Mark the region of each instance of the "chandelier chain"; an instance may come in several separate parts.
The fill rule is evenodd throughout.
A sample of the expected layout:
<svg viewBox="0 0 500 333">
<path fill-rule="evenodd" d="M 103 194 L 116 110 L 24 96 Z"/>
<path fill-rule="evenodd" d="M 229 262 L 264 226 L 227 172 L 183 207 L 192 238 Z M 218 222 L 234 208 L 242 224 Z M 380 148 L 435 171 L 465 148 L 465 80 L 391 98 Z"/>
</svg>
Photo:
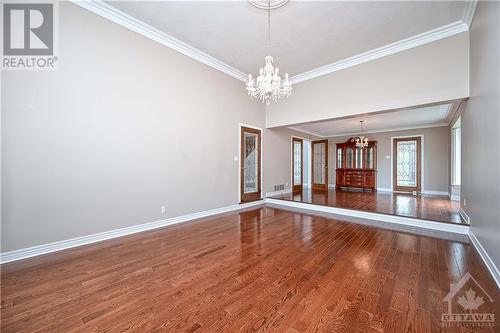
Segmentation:
<svg viewBox="0 0 500 333">
<path fill-rule="evenodd" d="M 271 16 L 270 11 L 270 0 L 268 0 L 268 16 L 267 14 L 268 18 L 268 42 L 270 45 L 271 33 L 271 25 L 270 14 Z"/>
<path fill-rule="evenodd" d="M 255 80 L 250 73 L 246 85 L 246 89 L 249 96 L 253 98 L 257 98 L 267 105 L 270 105 L 271 100 L 276 101 L 281 98 L 290 96 L 292 89 L 292 85 L 288 78 L 288 74 L 286 72 L 284 80 L 279 76 L 279 69 L 273 65 L 273 57 L 269 55 L 265 57 L 265 66 L 260 68 L 259 74 Z M 271 42 L 270 44 L 271 36 L 271 1 L 267 0 L 267 16 L 268 20 L 267 45 L 269 51 L 271 48 Z"/>
</svg>

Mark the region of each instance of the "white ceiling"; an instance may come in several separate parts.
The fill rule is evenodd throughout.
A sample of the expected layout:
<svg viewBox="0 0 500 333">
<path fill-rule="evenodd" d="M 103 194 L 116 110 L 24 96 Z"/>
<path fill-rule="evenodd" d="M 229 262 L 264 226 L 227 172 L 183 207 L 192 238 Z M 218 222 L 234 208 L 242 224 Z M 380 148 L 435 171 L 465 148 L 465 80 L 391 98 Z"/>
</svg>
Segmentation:
<svg viewBox="0 0 500 333">
<path fill-rule="evenodd" d="M 322 137 L 352 135 L 360 133 L 360 120 L 364 120 L 364 133 L 371 133 L 414 128 L 444 126 L 449 123 L 453 115 L 453 110 L 455 110 L 451 104 L 439 105 L 414 109 L 367 115 L 356 117 L 348 118 L 312 123 L 296 125 L 291 128 Z"/>
<path fill-rule="evenodd" d="M 271 44 L 266 43 L 267 27 L 267 12 L 257 8 L 245 1 L 190 2 L 182 1 L 107 1 L 107 3 L 144 22 L 246 73 L 251 72 L 255 74 L 262 65 L 264 56 L 271 54 L 282 71 L 294 75 L 353 56 L 463 19 L 466 8 L 466 1 L 337 1 L 292 1 L 271 12 Z"/>
</svg>

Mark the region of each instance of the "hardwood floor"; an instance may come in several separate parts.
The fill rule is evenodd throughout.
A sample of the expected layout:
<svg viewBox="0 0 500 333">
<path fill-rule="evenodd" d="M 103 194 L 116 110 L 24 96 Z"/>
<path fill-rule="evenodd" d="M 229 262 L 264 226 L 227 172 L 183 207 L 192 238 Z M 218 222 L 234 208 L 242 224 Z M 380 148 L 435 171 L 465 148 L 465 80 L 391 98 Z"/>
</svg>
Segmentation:
<svg viewBox="0 0 500 333">
<path fill-rule="evenodd" d="M 280 199 L 334 207 L 358 210 L 385 214 L 419 218 L 443 222 L 459 224 L 466 224 L 462 220 L 459 213 L 459 202 L 451 201 L 448 197 L 440 196 L 415 196 L 401 193 L 348 191 L 342 190 L 314 191 L 309 188 L 304 188 L 302 193 L 291 193 L 273 197 L 275 199 Z"/>
<path fill-rule="evenodd" d="M 469 244 L 399 232 L 269 208 L 260 208 L 244 212 L 228 214 L 78 248 L 1 266 L 1 332 L 117 332 L 132 331 L 211 332 L 262 331 L 285 332 L 441 332 L 441 315 L 448 308 L 442 301 L 451 286 L 469 271 L 496 303 L 487 302 L 481 306 L 481 312 L 495 311 L 498 319 L 500 301 L 499 292 L 475 251 Z M 466 327 L 451 327 L 442 332 L 474 332 Z M 499 332 L 497 328 L 483 328 L 481 332 Z"/>
</svg>

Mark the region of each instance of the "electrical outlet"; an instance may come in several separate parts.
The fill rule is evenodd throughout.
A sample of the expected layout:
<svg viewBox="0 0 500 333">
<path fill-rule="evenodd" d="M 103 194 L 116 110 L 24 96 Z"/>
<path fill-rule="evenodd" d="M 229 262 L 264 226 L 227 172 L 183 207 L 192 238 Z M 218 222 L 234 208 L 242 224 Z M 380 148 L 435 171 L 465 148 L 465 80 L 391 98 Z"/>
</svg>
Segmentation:
<svg viewBox="0 0 500 333">
<path fill-rule="evenodd" d="M 233 159 L 234 161 L 238 161 L 239 160 L 238 156 L 234 156 Z"/>
<path fill-rule="evenodd" d="M 166 206 L 161 206 L 161 213 L 166 213 Z"/>
</svg>

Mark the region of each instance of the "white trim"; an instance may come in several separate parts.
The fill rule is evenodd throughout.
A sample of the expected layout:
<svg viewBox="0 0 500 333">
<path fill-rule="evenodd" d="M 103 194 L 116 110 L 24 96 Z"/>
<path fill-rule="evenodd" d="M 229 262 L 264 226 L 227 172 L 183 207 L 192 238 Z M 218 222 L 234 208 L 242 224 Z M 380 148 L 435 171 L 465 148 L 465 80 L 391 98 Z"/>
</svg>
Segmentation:
<svg viewBox="0 0 500 333">
<path fill-rule="evenodd" d="M 377 191 L 386 192 L 392 192 L 394 191 L 390 188 L 387 188 L 377 187 Z"/>
<path fill-rule="evenodd" d="M 460 201 L 460 195 L 451 195 L 450 193 L 450 200 L 453 201 Z"/>
<path fill-rule="evenodd" d="M 403 51 L 432 42 L 461 33 L 468 31 L 468 25 L 460 20 L 447 25 L 395 42 L 342 60 L 296 75 L 290 78 L 291 83 L 294 84 L 325 75 L 347 68 Z"/>
<path fill-rule="evenodd" d="M 142 232 L 156 229 L 180 223 L 233 211 L 244 209 L 265 204 L 265 200 L 261 200 L 243 204 L 239 204 L 213 209 L 152 222 L 132 226 L 103 232 L 46 244 L 2 253 L 0 255 L 0 262 L 1 264 L 37 256 L 63 250 L 93 243 Z"/>
<path fill-rule="evenodd" d="M 469 229 L 469 240 L 470 238 L 472 244 L 479 254 L 480 256 L 496 283 L 498 288 L 500 288 L 500 272 L 498 268 L 490 257 L 473 232 L 472 229 Z"/>
<path fill-rule="evenodd" d="M 464 12 L 463 21 L 468 27 L 470 29 L 472 24 L 476 9 L 477 4 L 477 0 L 469 0 L 467 1 L 466 2 L 466 6 Z"/>
<path fill-rule="evenodd" d="M 470 218 L 466 212 L 464 211 L 462 207 L 459 208 L 459 213 L 464 220 L 467 224 L 470 224 Z"/>
<path fill-rule="evenodd" d="M 469 232 L 469 225 L 446 223 L 422 219 L 384 214 L 333 207 L 285 200 L 267 198 L 265 203 L 280 206 L 306 210 L 340 215 L 384 222 L 420 228 L 467 235 Z"/>
<path fill-rule="evenodd" d="M 294 127 L 287 127 L 292 130 L 293 130 L 306 134 L 314 136 L 321 138 L 324 138 L 324 136 L 322 136 L 310 131 L 304 130 Z M 315 140 L 313 139 L 307 139 L 310 140 Z"/>
<path fill-rule="evenodd" d="M 194 47 L 151 26 L 108 4 L 101 0 L 68 0 L 72 3 L 80 7 L 88 10 L 100 16 L 131 30 L 141 35 L 159 43 L 187 56 L 246 83 L 247 75 L 241 71 L 221 61 Z"/>
<path fill-rule="evenodd" d="M 438 123 L 436 124 L 415 126 L 395 128 L 393 129 L 388 129 L 369 131 L 364 131 L 363 133 L 359 132 L 353 132 L 341 134 L 322 135 L 322 134 L 315 133 L 311 131 L 304 130 L 294 127 L 288 127 L 288 128 L 304 133 L 326 139 L 326 138 L 330 138 L 350 136 L 357 136 L 363 134 L 363 135 L 370 134 L 383 133 L 400 131 L 413 130 L 429 128 L 444 127 L 450 126 L 448 123 Z"/>
<path fill-rule="evenodd" d="M 266 198 L 269 197 L 281 195 L 292 193 L 292 190 L 290 189 L 287 189 L 280 191 L 266 192 L 265 195 Z"/>
<path fill-rule="evenodd" d="M 328 188 L 331 189 L 335 189 L 336 188 L 336 184 L 328 184 Z"/>
<path fill-rule="evenodd" d="M 449 197 L 450 195 L 451 194 L 447 191 L 441 191 L 425 190 L 427 191 L 422 191 L 422 194 L 425 195 L 432 195 L 441 196 L 445 196 Z"/>
<path fill-rule="evenodd" d="M 265 198 L 264 197 L 263 176 L 264 172 L 263 165 L 264 137 L 264 133 L 263 129 L 255 126 L 249 125 L 243 123 L 239 123 L 238 130 L 238 196 L 240 204 L 241 202 L 241 127 L 246 127 L 258 130 L 261 132 L 260 167 L 261 173 L 260 171 L 261 199 Z"/>
<path fill-rule="evenodd" d="M 424 172 L 425 168 L 424 150 L 425 144 L 424 137 L 423 133 L 418 135 L 413 135 L 399 136 L 391 137 L 390 154 L 391 152 L 390 167 L 390 175 L 391 189 L 394 189 L 393 174 L 393 144 L 394 139 L 404 138 L 421 137 L 421 193 L 425 194 L 424 184 L 425 182 Z M 433 191 L 428 191 L 431 192 Z"/>
</svg>

